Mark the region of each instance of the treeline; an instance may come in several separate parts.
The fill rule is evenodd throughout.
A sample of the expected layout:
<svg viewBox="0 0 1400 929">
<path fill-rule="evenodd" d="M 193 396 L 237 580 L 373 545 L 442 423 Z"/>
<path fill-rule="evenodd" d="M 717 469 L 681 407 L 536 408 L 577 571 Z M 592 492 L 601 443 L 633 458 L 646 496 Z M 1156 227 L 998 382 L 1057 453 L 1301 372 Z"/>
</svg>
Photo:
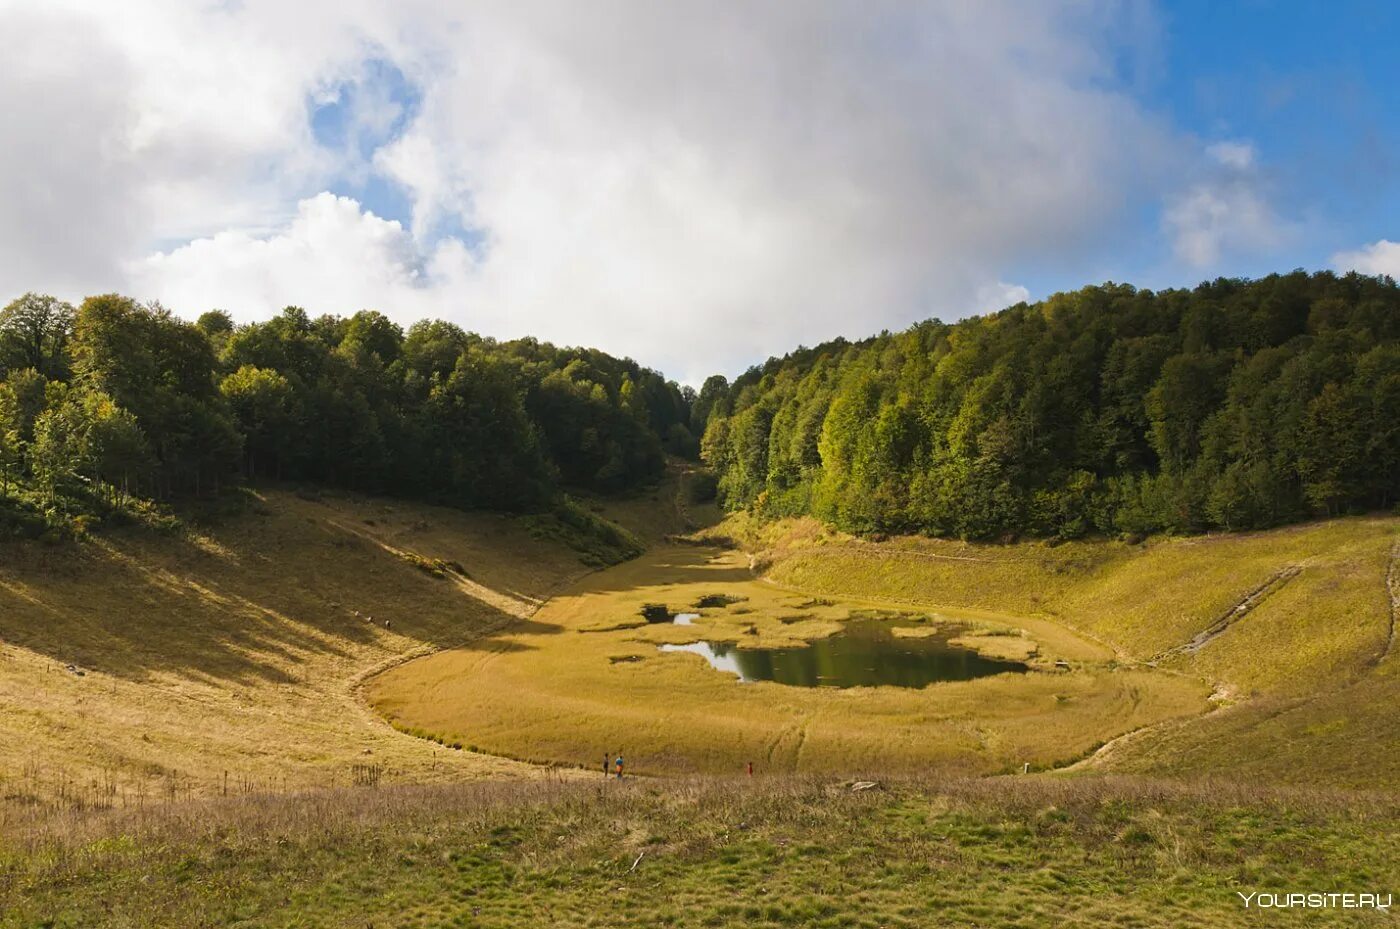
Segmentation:
<svg viewBox="0 0 1400 929">
<path fill-rule="evenodd" d="M 712 377 L 691 410 L 706 421 L 701 454 L 719 476 L 718 491 L 728 508 L 749 507 L 764 515 L 811 514 L 850 532 L 913 532 L 981 539 L 1036 535 L 1070 538 L 1093 532 L 1125 535 L 1266 527 L 1305 517 L 1395 507 L 1400 493 L 1400 288 L 1389 278 L 1297 272 L 1253 281 L 1220 279 L 1189 290 L 1147 291 L 1110 283 L 949 325 L 933 321 L 852 344 L 841 340 L 774 359 L 729 383 Z"/>
<path fill-rule="evenodd" d="M 9 511 L 78 512 L 120 508 L 132 500 L 208 495 L 241 478 L 268 476 L 420 498 L 458 506 L 526 510 L 547 507 L 565 486 L 612 493 L 649 482 L 662 473 L 666 453 L 694 456 L 699 446 L 689 427 L 691 392 L 632 362 L 589 349 L 560 348 L 530 339 L 498 343 L 442 321 L 421 321 L 405 331 L 377 311 L 315 318 L 292 306 L 268 322 L 239 326 L 216 310 L 189 324 L 162 308 L 115 295 L 91 297 L 75 308 L 51 297 L 27 294 L 0 311 L 0 496 L 10 500 Z"/>
</svg>

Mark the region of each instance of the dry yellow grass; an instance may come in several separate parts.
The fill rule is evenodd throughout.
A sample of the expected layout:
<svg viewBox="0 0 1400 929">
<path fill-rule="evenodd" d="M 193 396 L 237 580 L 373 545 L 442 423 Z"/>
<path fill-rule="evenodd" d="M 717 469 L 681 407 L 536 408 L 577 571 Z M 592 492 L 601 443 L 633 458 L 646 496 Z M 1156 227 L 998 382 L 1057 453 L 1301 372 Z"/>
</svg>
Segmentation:
<svg viewBox="0 0 1400 929">
<path fill-rule="evenodd" d="M 973 772 L 1065 763 L 1108 743 L 1075 770 L 1101 768 L 1184 774 L 1249 769 L 1283 780 L 1391 787 L 1400 783 L 1397 675 L 1387 655 L 1395 609 L 1388 583 L 1400 519 L 1381 517 L 1334 520 L 1262 533 L 1154 540 L 1140 546 L 1113 542 L 992 546 L 909 538 L 873 543 L 842 537 L 805 520 L 758 525 L 739 516 L 702 535 L 707 540 L 738 539 L 747 553 L 688 547 L 665 548 L 579 583 L 497 644 L 446 653 L 396 669 L 373 682 L 373 699 L 400 724 L 518 758 L 580 764 L 622 746 L 639 769 L 658 772 L 736 770 L 748 760 L 783 770 L 880 770 L 917 765 Z M 1075 664 L 1074 674 L 990 678 L 911 691 L 883 688 L 852 691 L 805 690 L 771 684 L 739 685 L 692 655 L 658 654 L 657 644 L 694 640 L 695 629 L 645 625 L 638 614 L 646 602 L 666 603 L 675 610 L 717 591 L 747 598 L 738 608 L 704 610 L 705 639 L 778 646 L 833 633 L 852 607 L 878 605 L 917 608 L 1024 635 L 968 635 L 962 641 L 1008 657 L 1033 648 L 1042 667 L 1061 657 Z M 829 597 L 831 606 L 811 606 L 813 595 Z"/>
<path fill-rule="evenodd" d="M 753 578 L 745 554 L 682 544 L 655 548 L 641 558 L 585 578 L 495 641 L 439 653 L 392 669 L 370 682 L 370 700 L 400 726 L 513 757 L 594 767 L 603 753 L 623 749 L 634 769 L 647 773 L 738 770 L 750 760 L 762 770 L 830 770 L 876 772 L 919 767 L 979 773 L 1062 764 L 1127 730 L 1206 710 L 1207 686 L 1177 674 L 1115 668 L 1112 652 L 1044 618 L 1009 617 L 984 611 L 939 611 L 944 617 L 992 629 L 1022 629 L 1037 644 L 1039 660 L 1072 659 L 1075 672 L 1002 675 L 924 688 L 797 688 L 768 683 L 740 684 L 689 654 L 662 654 L 657 645 L 695 640 L 698 628 L 644 624 L 640 610 L 650 602 L 684 610 L 717 593 L 742 600 L 700 610 L 704 638 L 757 645 L 784 645 L 833 632 L 852 610 L 880 604 L 869 599 L 812 604 L 811 598 Z"/>
<path fill-rule="evenodd" d="M 410 656 L 468 641 L 488 644 L 505 624 L 530 614 L 561 582 L 586 573 L 574 551 L 532 538 L 513 518 L 332 494 L 307 500 L 287 491 L 269 491 L 253 510 L 201 535 L 160 537 L 137 531 L 112 533 L 80 546 L 0 545 L 0 791 L 7 795 L 203 793 L 238 790 L 346 783 L 354 765 L 382 765 L 385 779 L 421 781 L 535 775 L 529 766 L 445 748 L 395 731 L 365 707 L 356 690 L 363 677 Z M 466 576 L 432 577 L 407 556 L 460 563 Z"/>
<path fill-rule="evenodd" d="M 700 469 L 693 463 L 677 458 L 671 458 L 665 478 L 655 486 L 636 490 L 626 494 L 607 497 L 582 497 L 584 504 L 592 511 L 626 528 L 647 544 L 654 544 L 674 535 L 694 532 L 719 522 L 721 515 L 716 502 L 697 503 L 692 500 L 691 485 Z"/>
<path fill-rule="evenodd" d="M 1153 663 L 1211 684 L 1223 699 L 1217 712 L 1161 725 L 1111 744 L 1089 767 L 1178 775 L 1236 771 L 1284 781 L 1396 788 L 1400 780 L 1400 674 L 1393 639 L 1400 585 L 1396 565 L 1400 518 L 1375 516 L 1330 520 L 1265 532 L 1150 541 L 1137 547 L 1114 541 L 996 546 L 907 538 L 877 544 L 841 537 L 806 521 L 761 525 L 733 518 L 711 533 L 739 538 L 775 580 L 818 593 L 853 596 L 882 595 L 932 608 L 1002 606 L 1053 619 L 1115 648 L 1125 664 Z M 1193 646 L 1193 641 L 1214 628 L 1219 633 Z"/>
<path fill-rule="evenodd" d="M 505 757 L 588 766 L 621 747 L 637 771 L 732 771 L 751 759 L 766 769 L 874 771 L 929 766 L 969 773 L 1061 765 L 1111 742 L 1087 767 L 1177 774 L 1240 770 L 1276 779 L 1390 787 L 1400 784 L 1400 673 L 1390 648 L 1394 609 L 1385 582 L 1400 519 L 1345 519 L 1256 534 L 1179 540 L 990 546 L 916 539 L 871 543 L 838 536 L 809 521 L 756 525 L 732 518 L 709 535 L 738 537 L 747 552 L 661 543 L 671 533 L 706 522 L 710 508 L 687 505 L 684 475 L 624 501 L 588 502 L 655 545 L 644 558 L 590 576 L 574 552 L 516 519 L 356 497 L 268 491 L 254 509 L 202 534 L 109 533 L 83 546 L 0 545 L 0 793 L 13 796 L 205 793 L 239 790 L 345 784 L 356 765 L 376 765 L 390 782 L 538 776 L 538 770 Z M 902 606 L 971 623 L 968 645 L 1049 665 L 1063 657 L 1073 673 L 987 678 L 915 691 L 887 688 L 841 691 L 737 684 L 691 655 L 657 653 L 655 645 L 695 637 L 672 626 L 643 626 L 637 613 L 646 601 L 682 606 L 723 591 L 747 600 L 704 609 L 707 638 L 772 645 L 831 634 L 852 609 Z M 367 688 L 399 725 L 493 753 L 461 752 L 393 729 L 362 702 Z M 1223 617 L 1233 620 L 1198 647 L 1186 647 Z M 1211 689 L 1222 708 L 1203 715 Z"/>
</svg>

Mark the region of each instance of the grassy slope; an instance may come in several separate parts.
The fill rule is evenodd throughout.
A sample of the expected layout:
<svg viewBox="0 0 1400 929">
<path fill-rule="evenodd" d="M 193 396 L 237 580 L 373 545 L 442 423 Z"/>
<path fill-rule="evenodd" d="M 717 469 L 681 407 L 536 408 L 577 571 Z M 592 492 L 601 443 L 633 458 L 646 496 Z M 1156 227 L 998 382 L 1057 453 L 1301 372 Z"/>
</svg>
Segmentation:
<svg viewBox="0 0 1400 929">
<path fill-rule="evenodd" d="M 1200 774 L 1230 769 L 1281 780 L 1395 788 L 1400 785 L 1400 678 L 1391 638 L 1395 607 L 1387 581 L 1400 533 L 1400 519 L 1373 517 L 1334 520 L 1261 533 L 1155 540 L 1137 547 L 1115 542 L 991 546 L 906 538 L 875 545 L 836 536 L 804 522 L 756 527 L 734 519 L 721 528 L 755 550 L 770 579 L 794 588 L 827 594 L 883 597 L 895 602 L 1039 612 L 1114 646 L 1127 664 L 1160 659 L 1160 665 L 1210 682 L 1226 697 L 1224 710 L 1115 744 L 1102 761 L 1119 770 Z M 1195 653 L 1180 648 L 1282 571 L 1298 570 Z"/>
<path fill-rule="evenodd" d="M 117 534 L 88 549 L 6 546 L 0 556 L 0 761 L 6 794 L 52 793 L 60 776 L 80 792 L 110 776 L 121 792 L 107 813 L 0 803 L 0 926 L 730 925 L 771 926 L 1255 926 L 1265 915 L 1243 910 L 1234 890 L 1393 890 L 1400 882 L 1400 814 L 1392 796 L 1252 791 L 1232 782 L 1184 786 L 1111 778 L 1010 778 L 971 782 L 899 781 L 859 794 L 827 779 L 561 785 L 552 781 L 327 791 L 170 802 L 160 788 L 175 775 L 216 793 L 221 769 L 269 787 L 341 783 L 353 762 L 385 762 L 393 780 L 440 781 L 531 773 L 525 766 L 441 748 L 395 733 L 362 711 L 350 688 L 367 671 L 472 635 L 500 643 L 498 627 L 583 570 L 575 554 L 509 520 L 378 501 L 269 494 L 263 510 L 189 540 Z M 1163 657 L 1168 669 L 1212 680 L 1237 694 L 1226 710 L 1115 742 L 1092 767 L 1190 774 L 1222 770 L 1273 779 L 1395 786 L 1397 658 L 1385 654 L 1388 612 L 1382 579 L 1396 520 L 1342 520 L 1254 536 L 1155 542 L 1141 548 L 1108 543 L 1000 548 L 903 539 L 876 546 L 830 536 L 809 524 L 768 527 L 751 539 L 773 579 L 799 587 L 943 606 L 1042 614 L 1105 640 L 1129 664 L 1181 645 L 1284 565 L 1302 570 L 1197 653 Z M 1270 925 L 1389 925 L 1373 912 L 1268 913 Z M 470 579 L 432 579 L 398 553 L 462 562 Z M 634 530 L 653 537 L 669 530 L 644 495 L 633 501 Z M 394 620 L 391 631 L 353 618 L 353 608 Z M 89 671 L 79 678 L 57 669 L 72 660 Z"/>
<path fill-rule="evenodd" d="M 198 536 L 156 536 L 144 532 L 111 533 L 81 545 L 3 544 L 0 552 L 0 793 L 138 796 L 176 791 L 222 792 L 227 770 L 231 788 L 345 783 L 354 764 L 383 764 L 389 778 L 422 781 L 535 774 L 531 768 L 495 758 L 452 751 L 397 733 L 367 711 L 354 691 L 360 678 L 403 657 L 470 640 L 480 648 L 507 622 L 527 615 L 562 582 L 586 573 L 576 552 L 554 540 L 534 538 L 516 519 L 343 495 L 306 499 L 285 491 L 268 491 L 254 509 Z M 432 577 L 408 560 L 412 556 L 460 562 L 467 576 Z M 70 663 L 85 671 L 80 677 L 64 669 Z"/>
<path fill-rule="evenodd" d="M 42 819 L 14 826 L 22 850 L 0 857 L 0 926 L 491 927 L 815 927 L 1118 926 L 1123 927 L 1384 926 L 1394 921 L 1378 911 L 1246 911 L 1235 891 L 1391 891 L 1400 881 L 1400 809 L 1389 799 L 1302 792 L 1274 794 L 1221 784 L 1193 787 L 1108 779 L 1049 780 L 1032 777 L 970 782 L 897 781 L 862 793 L 829 781 L 768 779 L 656 783 L 532 784 L 345 791 L 310 796 L 202 802 L 76 820 Z"/>
</svg>

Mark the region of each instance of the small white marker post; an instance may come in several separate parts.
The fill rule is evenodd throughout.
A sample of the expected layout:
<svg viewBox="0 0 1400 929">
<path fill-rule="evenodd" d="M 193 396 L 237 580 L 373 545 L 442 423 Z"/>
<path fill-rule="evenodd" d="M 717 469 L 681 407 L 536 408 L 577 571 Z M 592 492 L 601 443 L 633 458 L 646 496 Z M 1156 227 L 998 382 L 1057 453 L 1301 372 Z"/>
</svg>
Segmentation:
<svg viewBox="0 0 1400 929">
<path fill-rule="evenodd" d="M 1027 762 L 1023 764 L 1023 774 L 1029 774 L 1029 763 Z"/>
</svg>

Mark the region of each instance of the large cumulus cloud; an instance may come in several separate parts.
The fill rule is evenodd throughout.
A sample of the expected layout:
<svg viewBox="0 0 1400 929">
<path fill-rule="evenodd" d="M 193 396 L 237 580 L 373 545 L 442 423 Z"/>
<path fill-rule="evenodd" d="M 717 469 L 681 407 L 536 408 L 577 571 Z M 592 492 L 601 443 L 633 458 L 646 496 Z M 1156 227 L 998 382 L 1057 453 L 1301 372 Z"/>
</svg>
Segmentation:
<svg viewBox="0 0 1400 929">
<path fill-rule="evenodd" d="M 1124 64 L 1154 25 L 1136 6 L 1020 3 L 937 4 L 539 3 L 245 3 L 62 3 L 0 6 L 0 26 L 30 40 L 0 65 L 0 98 L 22 141 L 3 150 L 2 194 L 12 210 L 0 247 L 0 291 L 126 289 L 191 315 L 218 305 L 245 319 L 264 318 L 287 302 L 330 313 L 374 306 L 404 321 L 435 314 L 491 334 L 596 344 L 692 380 L 835 334 L 858 335 L 931 315 L 958 316 L 1027 293 L 1015 276 L 1023 265 L 1072 264 L 1124 235 L 1133 217 L 1185 175 L 1179 166 L 1201 148 L 1145 113 L 1125 90 Z M 335 88 L 366 79 L 369 62 L 390 62 L 416 95 L 411 117 L 367 154 L 324 145 L 313 136 L 309 112 Z M 327 190 L 354 171 L 401 190 L 409 207 L 397 224 Z M 358 118 L 385 126 L 383 94 L 353 95 L 381 109 Z"/>
</svg>

